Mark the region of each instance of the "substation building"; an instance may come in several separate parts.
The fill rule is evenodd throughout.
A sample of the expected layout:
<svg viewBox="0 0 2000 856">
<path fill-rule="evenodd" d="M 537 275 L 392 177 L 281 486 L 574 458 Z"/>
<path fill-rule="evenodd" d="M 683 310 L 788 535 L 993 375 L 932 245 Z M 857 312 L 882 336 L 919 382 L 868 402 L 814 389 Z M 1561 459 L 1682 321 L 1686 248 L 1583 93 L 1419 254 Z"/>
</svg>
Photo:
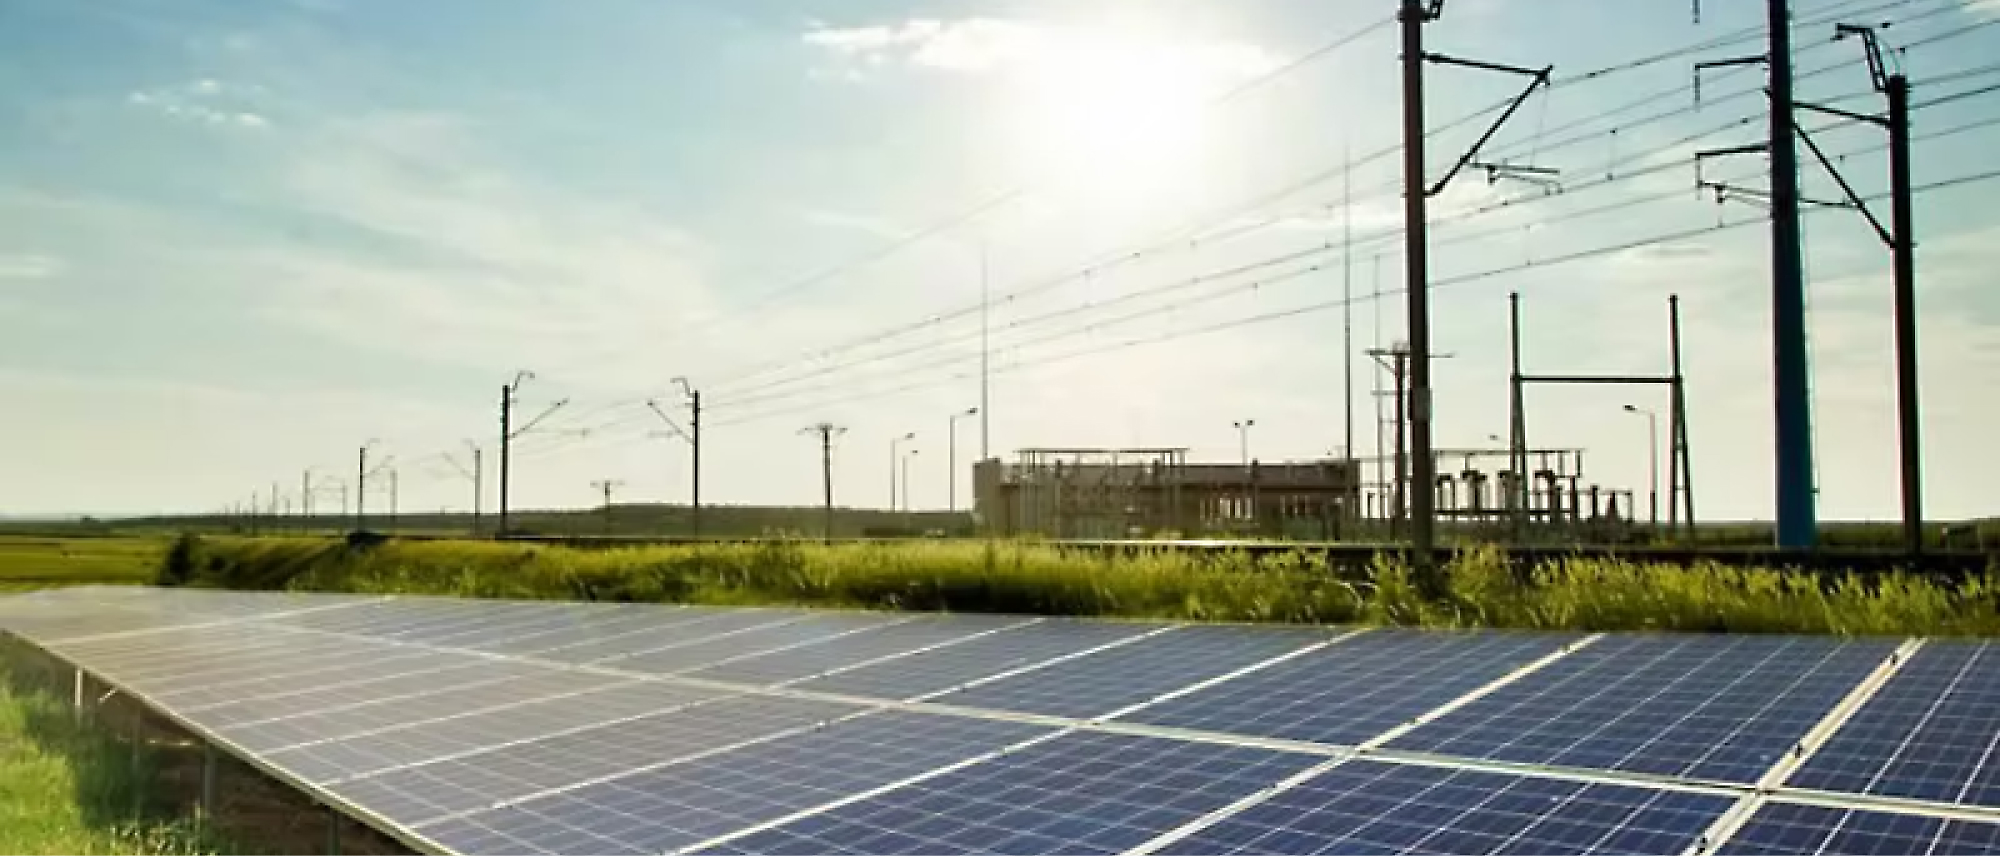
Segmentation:
<svg viewBox="0 0 2000 856">
<path fill-rule="evenodd" d="M 1193 462 L 1185 448 L 1038 448 L 1018 450 L 1013 461 L 990 459 L 974 464 L 974 511 L 981 528 L 997 535 L 1081 539 L 1234 536 L 1329 540 L 1387 539 L 1401 535 L 1407 502 L 1396 486 L 1402 481 L 1393 456 L 1276 462 Z M 1581 449 L 1529 449 L 1531 468 L 1525 488 L 1505 466 L 1513 453 L 1503 448 L 1437 450 L 1436 506 L 1441 529 L 1506 540 L 1510 535 L 1559 540 L 1616 538 L 1632 528 L 1633 491 L 1597 486 L 1586 479 Z"/>
</svg>

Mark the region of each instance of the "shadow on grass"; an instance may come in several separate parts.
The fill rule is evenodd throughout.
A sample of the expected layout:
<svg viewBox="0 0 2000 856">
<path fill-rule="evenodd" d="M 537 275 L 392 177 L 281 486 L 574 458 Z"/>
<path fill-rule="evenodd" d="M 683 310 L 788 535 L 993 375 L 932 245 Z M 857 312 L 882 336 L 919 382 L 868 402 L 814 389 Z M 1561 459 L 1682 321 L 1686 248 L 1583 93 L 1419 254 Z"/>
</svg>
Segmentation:
<svg viewBox="0 0 2000 856">
<path fill-rule="evenodd" d="M 0 644 L 0 670 L 5 672 L 5 730 L 0 741 L 28 741 L 42 758 L 57 762 L 67 773 L 36 777 L 22 786 L 19 798 L 40 804 L 34 813 L 43 827 L 0 835 L 0 851 L 60 853 L 322 853 L 328 848 L 328 814 L 306 795 L 222 753 L 216 757 L 215 811 L 205 822 L 196 821 L 206 754 L 203 743 L 129 698 L 105 695 L 105 687 L 86 682 L 86 714 L 80 718 L 71 703 L 74 671 L 31 647 L 9 640 Z M 408 853 L 401 844 L 345 817 L 339 819 L 339 852 L 362 854 Z"/>
</svg>

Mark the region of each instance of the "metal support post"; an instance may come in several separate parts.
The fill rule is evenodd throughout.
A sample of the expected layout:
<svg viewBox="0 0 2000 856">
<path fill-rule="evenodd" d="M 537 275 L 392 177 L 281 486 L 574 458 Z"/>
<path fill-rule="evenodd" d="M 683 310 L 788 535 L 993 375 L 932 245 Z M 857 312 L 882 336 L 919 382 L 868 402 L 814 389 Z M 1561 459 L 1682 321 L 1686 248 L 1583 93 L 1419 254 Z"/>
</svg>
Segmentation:
<svg viewBox="0 0 2000 856">
<path fill-rule="evenodd" d="M 1894 316 L 1897 363 L 1902 505 L 1905 547 L 1912 556 L 1924 550 L 1923 529 L 1921 434 L 1915 282 L 1915 252 L 1909 134 L 1909 85 L 1905 75 L 1893 75 L 1886 82 L 1889 107 L 1890 159 L 1892 196 L 1892 232 L 1895 237 L 1894 256 Z"/>
<path fill-rule="evenodd" d="M 1441 2 L 1426 6 L 1423 0 L 1403 0 L 1399 14 L 1402 31 L 1402 52 L 1407 316 L 1411 364 L 1408 406 L 1415 482 L 1426 487 L 1413 492 L 1411 538 L 1412 557 L 1419 586 L 1432 595 L 1444 589 L 1435 566 L 1434 502 L 1430 486 L 1434 480 L 1435 463 L 1432 459 L 1430 349 L 1430 324 L 1428 300 L 1425 133 L 1423 24 L 1437 16 Z"/>
<path fill-rule="evenodd" d="M 218 757 L 213 743 L 204 741 L 200 795 L 196 813 L 197 823 L 205 829 L 211 825 L 215 807 L 215 798 L 218 774 Z"/>
<path fill-rule="evenodd" d="M 1771 109 L 1768 151 L 1771 161 L 1772 290 L 1777 544 L 1789 548 L 1811 548 L 1816 544 L 1816 488 L 1814 482 L 1810 386 L 1801 245 L 1797 151 L 1793 127 L 1793 82 L 1789 0 L 1767 0 L 1769 81 Z"/>
</svg>

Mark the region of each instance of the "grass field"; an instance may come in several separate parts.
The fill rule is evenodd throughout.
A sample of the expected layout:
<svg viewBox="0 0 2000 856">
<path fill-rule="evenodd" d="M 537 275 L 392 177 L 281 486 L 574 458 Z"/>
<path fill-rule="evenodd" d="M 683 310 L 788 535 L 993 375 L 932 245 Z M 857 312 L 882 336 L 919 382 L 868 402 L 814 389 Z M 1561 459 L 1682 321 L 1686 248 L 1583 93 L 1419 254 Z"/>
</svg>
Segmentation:
<svg viewBox="0 0 2000 856">
<path fill-rule="evenodd" d="M 0 853 L 149 853 L 170 854 L 232 851 L 219 837 L 202 835 L 185 816 L 161 810 L 145 776 L 135 771 L 130 744 L 89 722 L 78 722 L 61 692 L 11 660 L 0 661 Z"/>
<path fill-rule="evenodd" d="M 1379 558 L 1365 578 L 1341 579 L 1299 557 L 1254 562 L 1247 555 L 1201 555 L 1164 551 L 1133 556 L 1087 555 L 1022 543 L 943 542 L 828 546 L 806 542 L 590 550 L 487 542 L 393 542 L 358 550 L 329 539 L 187 539 L 168 554 L 161 582 L 234 588 L 455 595 L 474 597 L 728 604 L 769 604 L 1204 620 L 1553 629 L 1591 631 L 1776 632 L 1851 634 L 2000 635 L 1994 574 L 1948 584 L 1919 575 L 1821 576 L 1709 564 L 1685 567 L 1599 560 L 1563 560 L 1520 576 L 1493 551 L 1471 552 L 1451 564 L 1449 597 L 1424 599 L 1400 563 Z"/>
<path fill-rule="evenodd" d="M 57 537 L 25 535 L 0 535 L 0 592 L 29 590 L 60 585 L 100 584 L 139 584 L 151 582 L 171 539 L 158 537 Z"/>
</svg>

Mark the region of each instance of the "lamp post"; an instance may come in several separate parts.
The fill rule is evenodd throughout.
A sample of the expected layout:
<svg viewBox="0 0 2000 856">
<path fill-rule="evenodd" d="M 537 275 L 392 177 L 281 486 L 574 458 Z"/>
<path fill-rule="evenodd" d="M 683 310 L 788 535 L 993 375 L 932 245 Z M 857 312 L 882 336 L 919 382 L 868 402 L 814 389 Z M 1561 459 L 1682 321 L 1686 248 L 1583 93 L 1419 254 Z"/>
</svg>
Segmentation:
<svg viewBox="0 0 2000 856">
<path fill-rule="evenodd" d="M 1659 525 L 1658 490 L 1659 464 L 1658 465 L 1657 415 L 1654 411 L 1626 403 L 1622 409 L 1627 412 L 1641 414 L 1648 418 L 1648 442 L 1650 478 L 1649 483 L 1649 508 L 1652 528 L 1657 529 Z"/>
<path fill-rule="evenodd" d="M 956 425 L 960 419 L 980 414 L 981 409 L 975 406 L 953 414 L 948 421 L 948 459 L 947 463 L 948 477 L 948 512 L 956 512 L 956 485 L 955 481 L 956 469 Z"/>
<path fill-rule="evenodd" d="M 897 501 L 898 491 L 897 492 L 898 466 L 901 458 L 900 451 L 901 444 L 907 441 L 913 441 L 916 436 L 914 432 L 909 432 L 903 435 L 892 439 L 890 460 L 891 466 L 889 485 L 890 497 L 889 510 L 893 512 L 899 508 Z"/>
<path fill-rule="evenodd" d="M 1249 443 L 1249 429 L 1255 425 L 1255 419 L 1246 419 L 1231 423 L 1239 435 L 1240 458 L 1247 492 L 1249 497 L 1246 503 L 1248 516 L 1254 519 L 1256 515 L 1256 501 L 1254 485 L 1250 485 L 1251 477 Z"/>
<path fill-rule="evenodd" d="M 919 454 L 919 449 L 909 449 L 901 456 L 902 507 L 905 517 L 906 529 L 913 509 L 909 487 L 909 478 L 910 460 Z"/>
</svg>

